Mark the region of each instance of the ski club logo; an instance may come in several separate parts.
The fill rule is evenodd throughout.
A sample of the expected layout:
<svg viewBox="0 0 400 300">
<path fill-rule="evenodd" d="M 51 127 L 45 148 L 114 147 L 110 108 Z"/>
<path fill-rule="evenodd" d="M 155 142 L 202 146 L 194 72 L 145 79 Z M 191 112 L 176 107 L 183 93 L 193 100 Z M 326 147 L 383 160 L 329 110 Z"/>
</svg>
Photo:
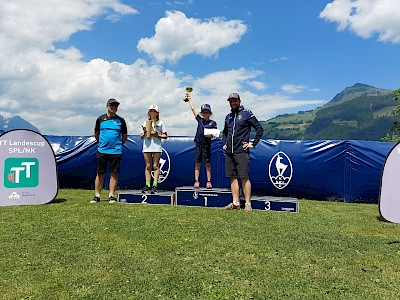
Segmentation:
<svg viewBox="0 0 400 300">
<path fill-rule="evenodd" d="M 274 155 L 270 161 L 269 166 L 269 176 L 270 180 L 274 186 L 278 189 L 283 189 L 290 183 L 293 173 L 293 168 L 292 163 L 290 159 L 284 152 L 280 151 Z"/>
<path fill-rule="evenodd" d="M 158 183 L 161 183 L 166 180 L 169 174 L 171 165 L 170 161 L 170 157 L 167 151 L 163 148 L 162 149 L 162 153 L 159 164 L 160 173 L 159 174 Z M 151 174 L 154 179 L 154 171 L 151 171 Z"/>
<path fill-rule="evenodd" d="M 34 158 L 9 158 L 5 160 L 4 173 L 4 186 L 7 188 L 17 188 L 34 187 L 38 186 L 39 182 L 39 163 L 38 159 Z"/>
</svg>

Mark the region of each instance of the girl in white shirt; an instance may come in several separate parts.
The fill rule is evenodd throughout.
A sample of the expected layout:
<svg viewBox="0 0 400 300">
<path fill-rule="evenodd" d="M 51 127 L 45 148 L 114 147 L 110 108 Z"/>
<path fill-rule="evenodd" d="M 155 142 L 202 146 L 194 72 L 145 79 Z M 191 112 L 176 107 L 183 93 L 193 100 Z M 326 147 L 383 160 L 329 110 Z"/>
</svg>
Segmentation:
<svg viewBox="0 0 400 300">
<path fill-rule="evenodd" d="M 157 187 L 160 170 L 159 167 L 159 163 L 161 156 L 162 152 L 161 139 L 167 139 L 168 137 L 164 123 L 159 119 L 159 110 L 158 106 L 153 104 L 154 105 L 150 105 L 148 112 L 148 118 L 151 122 L 151 133 L 150 137 L 147 137 L 146 130 L 146 121 L 142 123 L 142 128 L 140 136 L 143 141 L 143 152 L 145 163 L 145 176 L 146 184 L 142 191 L 144 193 L 150 191 L 152 194 L 157 193 Z M 154 173 L 153 185 L 151 188 L 151 175 L 152 169 Z"/>
</svg>

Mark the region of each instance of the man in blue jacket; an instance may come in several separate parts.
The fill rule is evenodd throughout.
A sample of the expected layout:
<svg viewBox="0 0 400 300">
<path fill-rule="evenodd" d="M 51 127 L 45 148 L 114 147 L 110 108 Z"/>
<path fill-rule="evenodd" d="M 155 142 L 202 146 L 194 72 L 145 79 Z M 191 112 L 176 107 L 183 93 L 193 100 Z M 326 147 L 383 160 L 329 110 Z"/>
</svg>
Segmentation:
<svg viewBox="0 0 400 300">
<path fill-rule="evenodd" d="M 249 165 L 250 149 L 255 147 L 263 135 L 264 129 L 255 116 L 251 111 L 244 108 L 241 104 L 240 96 L 236 93 L 231 93 L 228 98 L 231 109 L 231 113 L 226 116 L 223 132 L 223 149 L 225 152 L 225 168 L 226 176 L 231 178 L 231 190 L 233 202 L 224 208 L 229 210 L 236 209 L 240 209 L 239 188 L 239 184 L 238 179 L 240 178 L 242 185 L 243 192 L 245 196 L 245 211 L 252 211 L 251 202 L 251 183 L 249 177 Z M 249 141 L 251 128 L 255 129 L 256 133 L 252 142 Z"/>
</svg>

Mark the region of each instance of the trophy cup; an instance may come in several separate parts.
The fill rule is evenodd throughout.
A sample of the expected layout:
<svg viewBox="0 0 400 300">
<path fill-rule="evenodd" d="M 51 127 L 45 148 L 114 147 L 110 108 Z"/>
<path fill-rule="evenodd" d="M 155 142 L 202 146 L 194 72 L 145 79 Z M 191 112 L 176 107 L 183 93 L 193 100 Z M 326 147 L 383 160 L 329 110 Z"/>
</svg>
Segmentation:
<svg viewBox="0 0 400 300">
<path fill-rule="evenodd" d="M 147 119 L 146 122 L 146 137 L 149 138 L 151 137 L 152 131 L 152 121 L 149 119 Z"/>
<path fill-rule="evenodd" d="M 186 93 L 189 93 L 193 91 L 193 88 L 188 86 L 186 88 Z M 184 96 L 186 97 L 182 100 L 185 102 L 188 102 L 189 100 L 187 96 Z"/>
</svg>

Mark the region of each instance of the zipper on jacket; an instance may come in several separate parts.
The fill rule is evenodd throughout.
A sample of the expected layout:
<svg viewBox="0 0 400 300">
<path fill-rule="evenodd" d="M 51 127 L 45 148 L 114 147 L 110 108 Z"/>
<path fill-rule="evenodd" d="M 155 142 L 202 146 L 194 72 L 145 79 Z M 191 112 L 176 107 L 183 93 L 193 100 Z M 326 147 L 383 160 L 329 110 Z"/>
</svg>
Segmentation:
<svg viewBox="0 0 400 300">
<path fill-rule="evenodd" d="M 234 136 L 235 132 L 236 118 L 236 113 L 237 115 L 236 111 L 234 115 L 234 120 L 232 132 L 231 143 L 232 154 L 234 154 Z"/>
</svg>

